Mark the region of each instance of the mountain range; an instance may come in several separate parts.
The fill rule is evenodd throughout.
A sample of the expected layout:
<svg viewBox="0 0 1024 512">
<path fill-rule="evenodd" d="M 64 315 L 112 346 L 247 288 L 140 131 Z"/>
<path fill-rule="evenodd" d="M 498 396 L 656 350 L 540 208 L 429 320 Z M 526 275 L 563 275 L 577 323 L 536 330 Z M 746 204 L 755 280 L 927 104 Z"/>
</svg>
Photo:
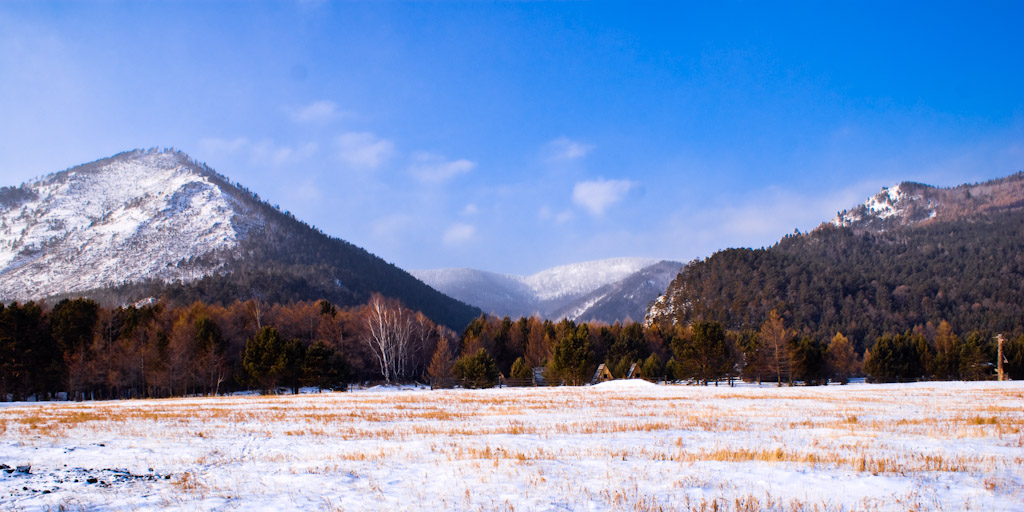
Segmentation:
<svg viewBox="0 0 1024 512">
<path fill-rule="evenodd" d="M 1003 178 L 944 189 L 910 182 L 887 188 L 808 233 L 789 235 L 765 249 L 729 249 L 687 264 L 647 312 L 647 322 L 720 321 L 729 329 L 756 331 L 772 309 L 780 313 L 795 331 L 822 337 L 842 332 L 864 347 L 881 334 L 933 328 L 947 320 L 956 332 L 1019 332 L 1024 311 L 1024 257 L 1021 252 L 1024 230 L 1024 172 Z"/>
<path fill-rule="evenodd" d="M 679 262 L 634 258 L 616 258 L 559 266 L 527 276 L 502 274 L 467 268 L 411 271 L 414 275 L 429 285 L 450 296 L 499 316 L 519 317 L 536 315 L 549 319 L 593 320 L 611 323 L 628 319 L 639 320 L 644 316 L 648 303 L 658 297 L 683 265 Z"/>
<path fill-rule="evenodd" d="M 406 272 L 359 247 L 325 234 L 261 200 L 258 196 L 177 150 L 133 150 L 0 190 L 0 302 L 55 299 L 86 295 L 110 306 L 157 298 L 179 303 L 258 299 L 269 303 L 325 299 L 342 306 L 364 304 L 374 292 L 393 298 L 458 331 L 483 312 L 512 316 L 540 315 L 545 318 L 611 322 L 645 318 L 649 321 L 721 320 L 729 329 L 756 329 L 771 309 L 778 309 L 793 328 L 824 336 L 839 330 L 858 339 L 950 321 L 958 329 L 1016 329 L 1024 312 L 1024 260 L 1020 250 L 1024 221 L 1024 172 L 982 183 L 943 188 L 908 182 L 887 188 L 808 233 L 789 235 L 765 249 L 729 249 L 687 264 L 647 259 L 610 259 L 557 267 L 525 277 L 470 269 L 449 269 Z"/>
<path fill-rule="evenodd" d="M 345 241 L 328 236 L 259 199 L 257 195 L 176 150 L 133 150 L 60 172 L 19 186 L 0 188 L 0 301 L 28 301 L 84 294 L 115 305 L 155 296 L 183 302 L 198 300 L 213 302 L 256 299 L 272 302 L 326 299 L 340 305 L 363 304 L 373 292 L 397 299 L 437 321 L 459 330 L 481 311 L 443 295 L 397 267 Z"/>
</svg>

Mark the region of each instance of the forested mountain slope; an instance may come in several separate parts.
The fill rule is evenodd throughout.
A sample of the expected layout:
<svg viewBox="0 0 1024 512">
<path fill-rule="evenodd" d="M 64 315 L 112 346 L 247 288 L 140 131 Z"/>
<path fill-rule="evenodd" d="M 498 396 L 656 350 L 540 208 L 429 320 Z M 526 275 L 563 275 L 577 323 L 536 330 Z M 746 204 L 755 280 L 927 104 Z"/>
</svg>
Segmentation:
<svg viewBox="0 0 1024 512">
<path fill-rule="evenodd" d="M 729 249 L 686 265 L 647 314 L 650 321 L 670 319 L 682 323 L 698 320 L 720 321 L 729 329 L 758 329 L 772 309 L 777 309 L 794 329 L 823 338 L 841 331 L 862 348 L 883 333 L 899 332 L 948 320 L 956 331 L 1020 332 L 1024 310 L 1024 211 L 1024 175 L 1019 174 L 982 184 L 943 189 L 914 184 L 900 184 L 892 201 L 879 200 L 879 195 L 890 199 L 888 189 L 859 207 L 806 234 L 791 235 L 767 249 Z"/>
<path fill-rule="evenodd" d="M 269 302 L 326 299 L 340 305 L 362 304 L 375 292 L 402 300 L 407 306 L 459 330 L 480 312 L 433 290 L 403 270 L 343 240 L 333 238 L 261 201 L 259 197 L 178 151 L 135 150 L 57 173 L 20 186 L 0 188 L 0 301 L 29 300 L 70 296 L 90 296 L 112 305 L 160 295 L 174 301 L 226 302 L 256 298 Z"/>
</svg>

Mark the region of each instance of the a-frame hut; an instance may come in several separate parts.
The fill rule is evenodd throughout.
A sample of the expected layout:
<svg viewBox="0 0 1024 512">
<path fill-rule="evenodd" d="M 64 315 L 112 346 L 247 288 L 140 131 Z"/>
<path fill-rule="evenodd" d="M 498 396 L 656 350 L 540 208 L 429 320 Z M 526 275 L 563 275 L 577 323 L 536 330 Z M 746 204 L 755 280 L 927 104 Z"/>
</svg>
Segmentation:
<svg viewBox="0 0 1024 512">
<path fill-rule="evenodd" d="M 603 362 L 598 367 L 592 379 L 591 384 L 592 385 L 607 381 L 614 380 L 614 378 L 610 371 Z"/>
<path fill-rule="evenodd" d="M 635 362 L 631 364 L 631 365 L 627 374 L 626 379 L 633 379 L 642 377 L 639 365 Z"/>
</svg>

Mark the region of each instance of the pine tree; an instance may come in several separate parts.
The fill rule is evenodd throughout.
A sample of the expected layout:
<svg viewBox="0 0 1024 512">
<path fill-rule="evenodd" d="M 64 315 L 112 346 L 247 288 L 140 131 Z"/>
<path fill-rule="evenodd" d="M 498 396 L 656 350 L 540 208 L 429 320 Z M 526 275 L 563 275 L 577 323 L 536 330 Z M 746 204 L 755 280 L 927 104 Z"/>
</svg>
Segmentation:
<svg viewBox="0 0 1024 512">
<path fill-rule="evenodd" d="M 574 328 L 571 325 L 565 328 L 565 336 L 555 345 L 552 357 L 552 363 L 549 367 L 554 375 L 562 379 L 569 385 L 580 385 L 585 381 L 586 373 L 592 357 L 592 352 L 590 346 L 590 336 L 587 324 L 582 324 Z"/>
<path fill-rule="evenodd" d="M 499 374 L 495 361 L 485 349 L 480 348 L 474 355 L 466 355 L 458 359 L 455 363 L 453 369 L 454 374 L 462 380 L 464 385 L 469 388 L 489 388 L 497 385 Z"/>
<path fill-rule="evenodd" d="M 825 348 L 814 338 L 806 335 L 792 342 L 791 349 L 792 370 L 795 378 L 802 381 L 807 385 L 816 385 L 827 380 L 827 369 L 825 353 Z"/>
<path fill-rule="evenodd" d="M 511 368 L 510 377 L 517 379 L 528 379 L 532 378 L 532 371 L 522 356 L 516 359 Z"/>
<path fill-rule="evenodd" d="M 664 377 L 664 370 L 661 359 L 653 352 L 643 363 L 641 371 L 644 378 L 653 381 L 657 381 L 663 377 Z"/>
<path fill-rule="evenodd" d="M 344 390 L 348 372 L 347 365 L 340 353 L 330 348 L 322 341 L 318 341 L 307 349 L 302 370 L 302 383 L 307 386 L 316 387 L 320 392 L 324 389 L 337 390 Z"/>
<path fill-rule="evenodd" d="M 248 376 L 248 381 L 251 385 L 258 386 L 264 393 L 275 391 L 279 380 L 284 372 L 287 364 L 284 343 L 280 338 L 278 331 L 272 327 L 263 327 L 257 335 L 249 339 L 245 347 L 243 355 L 243 366 Z"/>
</svg>

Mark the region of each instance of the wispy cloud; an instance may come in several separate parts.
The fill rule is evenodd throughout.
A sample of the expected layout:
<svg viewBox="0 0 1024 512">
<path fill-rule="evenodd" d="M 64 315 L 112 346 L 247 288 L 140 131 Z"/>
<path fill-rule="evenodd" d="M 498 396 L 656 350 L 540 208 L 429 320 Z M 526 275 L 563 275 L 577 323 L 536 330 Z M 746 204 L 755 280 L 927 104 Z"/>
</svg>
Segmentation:
<svg viewBox="0 0 1024 512">
<path fill-rule="evenodd" d="M 255 142 L 243 137 L 234 138 L 205 138 L 200 140 L 200 148 L 205 152 L 223 154 L 232 154 L 244 152 L 252 162 L 260 164 L 279 165 L 288 164 L 311 157 L 318 151 L 318 145 L 314 142 L 310 142 L 293 146 L 285 145 L 280 145 L 269 139 L 265 139 Z"/>
<path fill-rule="evenodd" d="M 411 156 L 410 173 L 422 182 L 437 183 L 446 181 L 458 175 L 466 173 L 472 170 L 476 164 L 466 159 L 448 160 L 441 155 L 425 152 L 416 152 Z"/>
<path fill-rule="evenodd" d="M 337 156 L 344 163 L 354 168 L 369 169 L 376 169 L 388 161 L 394 155 L 395 147 L 392 141 L 380 138 L 370 132 L 350 132 L 338 136 L 336 140 L 338 151 Z"/>
<path fill-rule="evenodd" d="M 553 140 L 546 144 L 545 151 L 549 159 L 554 160 L 576 160 L 584 157 L 593 150 L 595 146 L 572 140 L 563 136 Z"/>
<path fill-rule="evenodd" d="M 553 221 L 557 224 L 563 224 L 568 221 L 572 220 L 573 214 L 571 210 L 564 210 L 560 212 L 554 212 L 549 206 L 545 205 L 538 210 L 538 219 L 542 221 Z"/>
<path fill-rule="evenodd" d="M 338 106 L 335 102 L 326 100 L 320 100 L 301 107 L 287 109 L 287 113 L 292 121 L 298 124 L 323 124 L 334 120 L 347 114 L 339 110 Z"/>
<path fill-rule="evenodd" d="M 249 142 L 247 138 L 243 137 L 232 138 L 234 139 L 216 138 L 204 138 L 199 141 L 200 149 L 206 152 L 223 153 L 233 153 L 245 147 Z"/>
<path fill-rule="evenodd" d="M 457 245 L 462 244 L 471 240 L 476 236 L 476 228 L 472 225 L 464 223 L 457 223 L 448 227 L 445 231 L 442 238 L 443 243 L 447 245 Z"/>
<path fill-rule="evenodd" d="M 268 163 L 274 165 L 282 165 L 287 164 L 310 157 L 316 152 L 318 148 L 317 144 L 312 142 L 293 147 L 284 145 L 277 145 L 273 142 L 269 140 L 264 140 L 251 145 L 252 157 L 253 160 L 260 163 Z"/>
<path fill-rule="evenodd" d="M 583 208 L 593 216 L 602 216 L 608 207 L 624 199 L 630 190 L 639 184 L 630 180 L 611 180 L 597 179 L 599 180 L 578 182 L 574 187 L 572 198 L 574 203 Z"/>
</svg>

